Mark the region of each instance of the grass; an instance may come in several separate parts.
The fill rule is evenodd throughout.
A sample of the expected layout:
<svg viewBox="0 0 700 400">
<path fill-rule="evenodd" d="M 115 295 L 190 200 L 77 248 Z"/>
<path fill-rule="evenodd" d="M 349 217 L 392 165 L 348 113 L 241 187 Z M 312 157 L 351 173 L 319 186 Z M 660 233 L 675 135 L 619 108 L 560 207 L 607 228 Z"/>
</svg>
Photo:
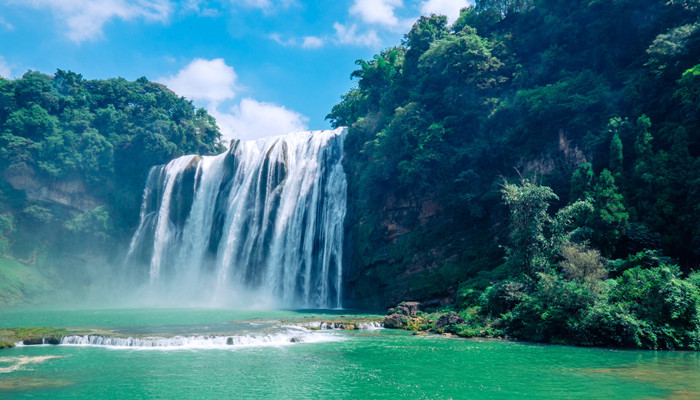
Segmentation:
<svg viewBox="0 0 700 400">
<path fill-rule="evenodd" d="M 5 307 L 31 303 L 34 302 L 43 295 L 53 290 L 53 286 L 49 277 L 37 267 L 23 264 L 16 260 L 2 257 L 0 257 L 0 307 Z"/>
<path fill-rule="evenodd" d="M 62 338 L 70 333 L 69 331 L 59 328 L 37 327 L 22 327 L 20 328 L 4 328 L 0 329 L 0 348 L 9 348 L 14 347 L 14 343 L 22 341 L 25 345 L 34 344 L 40 344 L 44 343 L 53 344 L 58 344 Z"/>
</svg>

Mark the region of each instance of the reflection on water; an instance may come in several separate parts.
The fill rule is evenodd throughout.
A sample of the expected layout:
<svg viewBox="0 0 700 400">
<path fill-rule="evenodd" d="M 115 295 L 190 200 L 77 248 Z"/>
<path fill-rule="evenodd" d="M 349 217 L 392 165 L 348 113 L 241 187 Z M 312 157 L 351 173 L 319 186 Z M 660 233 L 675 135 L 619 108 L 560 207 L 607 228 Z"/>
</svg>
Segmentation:
<svg viewBox="0 0 700 400">
<path fill-rule="evenodd" d="M 8 373 L 19 370 L 24 369 L 28 365 L 42 363 L 48 360 L 52 359 L 59 358 L 58 356 L 36 356 L 32 357 L 24 356 L 18 357 L 0 357 L 0 373 Z"/>
<path fill-rule="evenodd" d="M 73 382 L 70 382 L 61 380 L 30 377 L 20 377 L 22 378 L 17 378 L 5 380 L 5 379 L 0 380 L 0 391 L 7 390 L 18 391 L 30 389 L 49 388 L 58 388 L 73 385 Z"/>
<path fill-rule="evenodd" d="M 45 378 L 33 376 L 4 376 L 0 375 L 0 394 L 4 391 L 19 391 L 28 389 L 47 388 L 54 388 L 68 386 L 73 383 L 62 380 Z M 0 357 L 0 374 L 9 374 L 17 371 L 32 370 L 33 366 L 44 363 L 49 360 L 60 358 L 59 356 L 20 356 L 18 357 Z"/>
<path fill-rule="evenodd" d="M 668 390 L 668 395 L 661 397 L 648 397 L 645 399 L 691 400 L 700 399 L 700 381 L 698 374 L 700 367 L 700 358 L 698 353 L 688 352 L 648 352 L 637 357 L 637 362 L 623 365 L 613 368 L 590 369 L 585 371 L 592 374 L 609 374 L 626 380 L 650 383 L 660 388 Z"/>
</svg>

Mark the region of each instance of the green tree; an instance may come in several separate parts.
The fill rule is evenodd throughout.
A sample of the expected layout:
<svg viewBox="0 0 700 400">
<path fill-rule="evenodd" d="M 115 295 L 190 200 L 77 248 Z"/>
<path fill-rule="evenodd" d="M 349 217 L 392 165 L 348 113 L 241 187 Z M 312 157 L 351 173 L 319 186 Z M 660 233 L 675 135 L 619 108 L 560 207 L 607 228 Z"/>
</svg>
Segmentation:
<svg viewBox="0 0 700 400">
<path fill-rule="evenodd" d="M 687 118 L 691 119 L 700 114 L 700 64 L 696 64 L 693 68 L 686 70 L 678 81 L 678 89 L 674 92 L 674 97 L 680 101 Z"/>
<path fill-rule="evenodd" d="M 422 15 L 414 24 L 411 29 L 404 37 L 403 44 L 406 48 L 404 77 L 409 82 L 415 81 L 418 76 L 417 72 L 419 59 L 430 47 L 430 44 L 445 37 L 449 34 L 447 27 L 447 18 L 443 16 L 432 15 L 428 17 Z"/>
<path fill-rule="evenodd" d="M 590 290 L 596 290 L 602 282 L 602 279 L 606 278 L 607 272 L 603 264 L 603 259 L 598 250 L 586 248 L 583 244 L 568 243 L 561 248 L 561 255 L 563 259 L 560 263 L 563 275 L 571 280 L 586 284 Z"/>
<path fill-rule="evenodd" d="M 575 200 L 584 199 L 593 197 L 595 175 L 593 171 L 591 163 L 586 162 L 579 165 L 573 174 L 570 183 L 571 188 L 570 191 L 570 199 Z"/>
<path fill-rule="evenodd" d="M 0 257 L 9 253 L 11 241 L 13 234 L 15 230 L 15 225 L 13 219 L 11 215 L 0 215 Z"/>
<path fill-rule="evenodd" d="M 547 212 L 551 201 L 559 199 L 549 187 L 536 185 L 523 177 L 519 185 L 506 183 L 501 190 L 504 202 L 510 209 L 509 244 L 506 248 L 507 262 L 512 266 L 533 277 L 539 272 L 548 270 L 549 266 L 545 256 L 548 246 L 548 241 L 545 235 L 545 225 L 551 223 L 551 218 Z"/>
<path fill-rule="evenodd" d="M 110 238 L 110 233 L 112 230 L 112 222 L 107 209 L 103 206 L 99 206 L 94 209 L 75 216 L 64 223 L 64 227 L 71 233 L 83 235 L 96 239 L 100 242 L 104 242 Z"/>
<path fill-rule="evenodd" d="M 645 65 L 649 67 L 653 72 L 659 75 L 668 71 L 675 72 L 679 66 L 684 65 L 683 60 L 687 57 L 692 57 L 693 50 L 697 50 L 700 39 L 700 21 L 695 23 L 678 26 L 671 29 L 667 32 L 657 36 L 647 50 L 649 59 Z"/>
<path fill-rule="evenodd" d="M 610 118 L 607 128 L 608 134 L 611 135 L 609 150 L 609 168 L 619 185 L 622 181 L 622 177 L 624 169 L 624 163 L 623 146 L 621 138 L 621 135 L 626 131 L 629 124 L 627 120 L 619 117 Z"/>
<path fill-rule="evenodd" d="M 600 249 L 604 255 L 609 256 L 614 254 L 618 242 L 624 234 L 628 224 L 629 216 L 624 205 L 623 196 L 619 192 L 612 174 L 609 170 L 605 169 L 601 172 L 595 188 L 594 203 L 594 211 L 591 216 L 588 224 L 593 230 L 593 242 L 594 246 Z"/>
<path fill-rule="evenodd" d="M 650 119 L 646 115 L 642 115 L 637 119 L 636 128 L 636 136 L 634 144 L 634 150 L 635 158 L 633 166 L 631 186 L 634 188 L 632 194 L 632 200 L 635 207 L 635 215 L 648 215 L 651 211 L 653 202 L 654 158 L 652 145 L 653 137 L 649 131 L 652 125 Z"/>
<path fill-rule="evenodd" d="M 359 88 L 352 88 L 349 92 L 341 95 L 341 102 L 333 106 L 331 111 L 325 118 L 329 120 L 332 127 L 337 128 L 344 126 L 350 126 L 365 115 L 368 111 L 367 98 Z"/>
<path fill-rule="evenodd" d="M 535 2 L 531 0 L 476 0 L 476 12 L 483 13 L 496 14 L 505 17 L 512 14 L 526 11 Z"/>
<path fill-rule="evenodd" d="M 374 59 L 367 61 L 360 59 L 356 61 L 356 65 L 360 66 L 360 69 L 353 71 L 350 78 L 357 78 L 359 90 L 364 96 L 365 108 L 364 112 L 378 111 L 382 103 L 382 99 L 391 94 L 393 81 L 401 74 L 401 69 L 404 58 L 405 49 L 401 47 L 396 47 L 384 51 L 374 57 Z"/>
<path fill-rule="evenodd" d="M 22 108 L 10 114 L 3 127 L 6 132 L 10 132 L 14 135 L 36 140 L 41 140 L 44 136 L 48 136 L 52 134 L 56 125 L 56 118 L 52 116 L 43 108 L 37 104 L 32 104 L 26 108 Z"/>
<path fill-rule="evenodd" d="M 483 109 L 483 101 L 480 97 L 508 79 L 499 74 L 499 70 L 504 64 L 492 54 L 493 44 L 478 35 L 474 29 L 466 28 L 455 34 L 433 41 L 430 46 L 419 58 L 420 75 L 424 77 L 422 81 L 423 102 L 427 107 L 439 109 L 440 115 L 456 113 L 455 108 L 463 112 L 471 109 L 475 114 Z"/>
<path fill-rule="evenodd" d="M 618 133 L 615 133 L 611 139 L 610 148 L 610 170 L 617 182 L 622 182 L 623 164 L 623 153 L 622 142 L 620 138 Z"/>
<path fill-rule="evenodd" d="M 685 348 L 696 349 L 700 348 L 700 290 L 697 274 L 691 275 L 690 279 L 681 279 L 679 268 L 674 265 L 663 264 L 658 267 L 648 269 L 639 267 L 628 269 L 617 280 L 616 290 L 611 294 L 611 300 L 623 304 L 634 315 L 644 323 L 645 327 L 639 331 L 637 340 L 643 347 L 668 349 Z"/>
</svg>

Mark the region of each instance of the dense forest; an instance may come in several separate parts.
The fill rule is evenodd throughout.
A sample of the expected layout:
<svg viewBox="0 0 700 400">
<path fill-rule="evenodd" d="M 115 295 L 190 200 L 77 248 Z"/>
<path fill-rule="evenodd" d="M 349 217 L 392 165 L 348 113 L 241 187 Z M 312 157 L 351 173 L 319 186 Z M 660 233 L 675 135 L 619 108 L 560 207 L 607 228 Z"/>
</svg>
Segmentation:
<svg viewBox="0 0 700 400">
<path fill-rule="evenodd" d="M 348 260 L 353 266 L 348 276 L 348 296 L 360 305 L 392 305 L 401 300 L 420 300 L 430 305 L 447 304 L 457 313 L 444 329 L 467 336 L 494 334 L 539 341 L 655 348 L 700 348 L 700 273 L 694 272 L 700 264 L 700 11 L 697 1 L 670 0 L 560 1 L 546 0 L 478 0 L 450 26 L 444 16 L 420 17 L 400 45 L 383 51 L 369 60 L 358 60 L 353 77 L 358 85 L 343 96 L 327 117 L 334 126 L 350 126 L 346 141 L 350 194 Z M 405 315 L 395 323 L 415 329 L 435 328 L 428 315 L 414 319 Z"/>
<path fill-rule="evenodd" d="M 213 118 L 203 109 L 195 109 L 192 102 L 180 97 L 162 85 L 142 78 L 132 82 L 123 79 L 87 80 L 75 72 L 58 70 L 52 77 L 32 70 L 15 80 L 0 79 L 0 239 L 0 254 L 20 260 L 27 264 L 40 265 L 50 253 L 53 265 L 64 257 L 67 269 L 79 270 L 76 275 L 86 272 L 78 267 L 94 256 L 118 257 L 137 223 L 143 189 L 150 166 L 165 163 L 175 157 L 188 153 L 210 154 L 222 151 L 219 130 Z M 1 285 L 2 292 L 18 289 Z"/>
</svg>

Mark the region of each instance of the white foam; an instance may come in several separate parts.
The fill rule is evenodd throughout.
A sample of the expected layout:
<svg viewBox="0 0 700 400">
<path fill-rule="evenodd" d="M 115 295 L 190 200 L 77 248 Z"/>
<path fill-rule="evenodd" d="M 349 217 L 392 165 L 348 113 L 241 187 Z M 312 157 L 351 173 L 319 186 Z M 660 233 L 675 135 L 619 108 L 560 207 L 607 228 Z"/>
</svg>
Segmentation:
<svg viewBox="0 0 700 400">
<path fill-rule="evenodd" d="M 369 321 L 371 322 L 361 322 L 357 324 L 358 329 L 363 330 L 373 330 L 381 329 L 385 328 L 383 322 L 373 321 Z"/>
<path fill-rule="evenodd" d="M 326 333 L 316 333 L 300 328 L 296 328 L 276 333 L 266 334 L 254 334 L 219 336 L 184 336 L 162 337 L 130 337 L 124 338 L 95 335 L 87 335 L 81 336 L 77 335 L 67 336 L 62 339 L 60 345 L 69 346 L 100 347 L 114 349 L 164 350 L 213 349 L 231 349 L 255 347 L 274 347 L 285 346 L 300 343 L 316 343 L 338 341 L 345 339 L 337 335 Z"/>
<path fill-rule="evenodd" d="M 59 358 L 59 356 L 35 356 L 31 357 L 23 356 L 18 357 L 4 357 L 0 358 L 0 364 L 10 364 L 6 367 L 0 367 L 0 373 L 8 373 L 24 369 L 24 366 L 30 364 L 39 364 L 51 359 Z"/>
<path fill-rule="evenodd" d="M 304 325 L 314 329 L 327 330 L 342 330 L 346 329 L 346 328 L 343 322 L 328 322 L 314 321 Z M 348 323 L 350 325 L 354 325 L 356 329 L 361 330 L 370 330 L 383 329 L 384 327 L 383 322 L 373 321 L 366 321 L 368 322 Z"/>
</svg>

